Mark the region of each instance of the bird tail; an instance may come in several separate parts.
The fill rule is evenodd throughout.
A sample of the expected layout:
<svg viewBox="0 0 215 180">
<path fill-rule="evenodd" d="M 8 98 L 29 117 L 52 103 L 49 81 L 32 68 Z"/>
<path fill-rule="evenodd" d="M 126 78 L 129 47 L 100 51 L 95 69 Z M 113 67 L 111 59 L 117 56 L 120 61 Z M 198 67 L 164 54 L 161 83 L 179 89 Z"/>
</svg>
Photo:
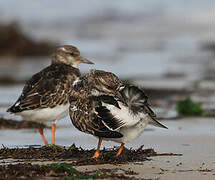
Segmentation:
<svg viewBox="0 0 215 180">
<path fill-rule="evenodd" d="M 141 113 L 148 114 L 149 118 L 148 119 L 149 124 L 150 124 L 157 127 L 166 128 L 167 130 L 167 127 L 162 124 L 155 119 L 156 115 L 150 107 L 147 101 L 148 99 L 147 95 L 144 92 L 144 91 L 137 87 L 132 85 L 126 85 L 121 91 L 122 96 L 126 104 L 131 110 L 134 114 Z"/>
</svg>

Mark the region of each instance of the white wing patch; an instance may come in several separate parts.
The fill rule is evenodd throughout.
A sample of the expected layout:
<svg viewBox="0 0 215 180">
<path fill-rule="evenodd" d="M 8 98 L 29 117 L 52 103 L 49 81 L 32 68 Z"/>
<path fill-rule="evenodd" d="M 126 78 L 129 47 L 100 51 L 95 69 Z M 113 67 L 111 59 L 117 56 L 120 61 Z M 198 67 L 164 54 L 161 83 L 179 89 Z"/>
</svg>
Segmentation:
<svg viewBox="0 0 215 180">
<path fill-rule="evenodd" d="M 105 126 L 106 127 L 110 130 L 113 131 L 117 130 L 121 127 L 119 127 L 116 129 L 114 129 L 110 127 L 102 120 L 102 122 Z"/>
<path fill-rule="evenodd" d="M 20 101 L 18 101 L 15 105 L 15 107 L 19 106 L 20 105 Z"/>
<path fill-rule="evenodd" d="M 75 86 L 77 83 L 81 81 L 79 77 L 77 78 L 76 79 L 73 83 L 72 86 Z"/>
<path fill-rule="evenodd" d="M 28 97 L 34 96 L 40 94 L 36 92 L 37 93 L 29 94 Z"/>
<path fill-rule="evenodd" d="M 76 106 L 73 106 L 73 107 L 69 109 L 74 112 L 76 111 L 80 111 L 83 112 L 80 108 L 79 110 Z M 84 114 L 88 114 L 88 112 L 84 112 Z"/>
<path fill-rule="evenodd" d="M 123 86 L 120 86 L 118 90 L 120 91 L 125 88 L 124 84 Z"/>
<path fill-rule="evenodd" d="M 134 114 L 130 112 L 129 107 L 123 105 L 123 103 L 119 102 L 118 102 L 121 109 L 118 108 L 112 105 L 108 104 L 105 104 L 104 102 L 104 107 L 105 105 L 107 109 L 110 110 L 111 114 L 116 118 L 121 120 L 122 121 L 124 125 L 122 126 L 132 126 L 138 123 L 141 119 L 141 118 L 145 118 L 147 115 L 148 114 L 139 113 L 136 115 L 134 115 Z"/>
<path fill-rule="evenodd" d="M 93 96 L 97 96 L 106 95 L 106 94 L 95 89 L 93 89 L 92 88 L 91 93 Z"/>
<path fill-rule="evenodd" d="M 77 111 L 78 110 L 76 106 L 74 106 L 70 109 L 73 111 Z"/>
</svg>

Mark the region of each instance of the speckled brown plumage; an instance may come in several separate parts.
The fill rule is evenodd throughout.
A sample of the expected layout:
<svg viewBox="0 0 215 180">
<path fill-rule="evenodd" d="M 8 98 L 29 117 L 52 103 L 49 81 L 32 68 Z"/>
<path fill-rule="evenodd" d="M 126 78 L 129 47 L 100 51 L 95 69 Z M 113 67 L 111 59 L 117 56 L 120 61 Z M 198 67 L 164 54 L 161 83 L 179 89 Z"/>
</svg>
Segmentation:
<svg viewBox="0 0 215 180">
<path fill-rule="evenodd" d="M 118 90 L 123 84 L 121 82 L 113 73 L 96 70 L 92 70 L 89 74 L 83 77 L 80 82 L 79 82 L 73 87 L 74 91 L 70 95 L 70 117 L 74 126 L 81 131 L 100 137 L 107 137 L 118 138 L 123 136 L 119 132 L 112 131 L 106 127 L 102 121 L 102 118 L 98 115 L 97 108 L 102 105 L 102 101 L 106 100 L 102 94 L 108 94 L 111 96 L 106 96 L 110 99 L 114 99 L 111 97 L 115 95 L 117 96 L 119 95 Z M 100 89 L 99 86 L 102 86 L 102 91 L 100 91 L 101 95 L 97 96 L 94 95 L 95 91 Z"/>
<path fill-rule="evenodd" d="M 53 64 L 36 74 L 28 81 L 24 87 L 21 95 L 17 101 L 8 111 L 11 112 L 15 113 L 27 110 L 30 110 L 46 108 L 53 108 L 58 105 L 64 105 L 68 103 L 68 99 L 69 93 L 71 93 L 73 81 L 81 75 L 79 70 L 78 69 L 68 65 L 62 64 Z M 18 105 L 16 104 L 19 103 Z"/>
<path fill-rule="evenodd" d="M 155 114 L 152 110 L 147 102 L 148 98 L 143 91 L 139 88 L 135 86 L 129 85 L 124 85 L 113 73 L 102 71 L 97 70 L 93 70 L 87 75 L 74 85 L 74 90 L 70 97 L 70 117 L 75 127 L 82 131 L 93 135 L 99 137 L 98 147 L 93 157 L 93 158 L 97 158 L 100 154 L 99 153 L 100 146 L 103 138 L 121 143 L 121 146 L 117 154 L 117 156 L 121 154 L 125 143 L 131 141 L 140 135 L 148 123 L 158 127 L 167 128 L 155 119 L 154 120 Z"/>
<path fill-rule="evenodd" d="M 112 131 L 106 127 L 103 121 L 102 117 L 99 116 L 98 111 L 97 113 L 98 108 L 102 106 L 102 102 L 108 101 L 111 105 L 111 103 L 117 105 L 118 104 L 114 98 L 114 97 L 121 101 L 123 100 L 119 90 L 122 87 L 124 87 L 124 85 L 114 73 L 108 72 L 100 70 L 91 70 L 87 75 L 81 78 L 79 82 L 74 85 L 72 93 L 70 95 L 70 117 L 74 126 L 81 131 L 100 137 L 115 138 L 123 137 L 121 136 L 123 135 L 115 131 Z"/>
<path fill-rule="evenodd" d="M 22 116 L 26 120 L 41 122 L 54 121 L 52 125 L 53 129 L 51 134 L 54 136 L 56 122 L 67 115 L 69 104 L 69 95 L 72 91 L 72 86 L 74 82 L 81 76 L 79 69 L 77 68 L 78 64 L 83 63 L 94 64 L 86 59 L 80 56 L 80 52 L 76 47 L 69 45 L 58 47 L 52 56 L 52 61 L 51 65 L 45 68 L 31 77 L 31 79 L 27 81 L 20 96 L 13 106 L 8 109 L 8 112 L 17 114 Z M 47 143 L 40 128 L 39 130 L 42 136 L 43 140 L 45 144 Z M 53 145 L 54 143 L 54 137 L 53 139 Z"/>
<path fill-rule="evenodd" d="M 93 91 L 92 93 L 96 93 L 95 91 L 97 90 L 100 94 L 105 93 L 103 94 L 113 95 L 113 96 L 117 95 L 120 88 L 120 87 L 124 87 L 124 85 L 119 79 L 116 75 L 110 72 L 106 72 L 101 70 L 91 70 L 89 74 L 85 77 L 88 84 Z"/>
</svg>

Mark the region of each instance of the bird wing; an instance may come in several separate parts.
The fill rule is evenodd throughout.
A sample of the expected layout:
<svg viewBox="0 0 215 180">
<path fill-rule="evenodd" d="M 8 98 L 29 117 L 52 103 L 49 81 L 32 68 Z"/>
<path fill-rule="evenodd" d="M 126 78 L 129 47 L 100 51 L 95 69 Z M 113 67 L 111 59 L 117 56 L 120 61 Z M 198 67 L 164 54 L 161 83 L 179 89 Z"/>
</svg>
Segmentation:
<svg viewBox="0 0 215 180">
<path fill-rule="evenodd" d="M 118 101 L 112 96 L 104 95 L 100 96 L 97 98 L 100 100 L 101 104 L 101 105 L 96 107 L 96 109 L 95 109 L 98 115 L 101 119 L 102 123 L 109 129 L 113 131 L 117 130 L 118 129 L 127 123 L 123 120 L 124 119 L 117 116 L 112 112 L 113 108 L 116 112 L 116 114 L 120 114 L 121 110 L 121 108 Z"/>
<path fill-rule="evenodd" d="M 44 69 L 38 73 L 32 76 L 33 77 L 29 80 L 28 80 L 24 87 L 21 95 L 16 102 L 12 107 L 8 109 L 8 112 L 12 112 L 14 113 L 32 109 L 49 107 L 51 108 L 56 106 L 57 105 L 66 104 L 68 101 L 68 92 L 71 88 L 69 87 L 73 84 L 68 82 L 70 81 L 74 81 L 77 76 L 80 76 L 80 73 L 75 68 L 73 69 L 70 67 L 66 65 L 51 65 Z"/>
<path fill-rule="evenodd" d="M 89 133 L 99 137 L 112 138 L 119 138 L 123 136 L 122 134 L 109 128 L 107 128 L 103 122 L 103 118 L 99 115 L 98 110 L 99 107 L 101 107 L 101 103 L 99 101 L 97 97 L 79 98 L 76 99 L 72 97 L 70 97 L 70 117 L 74 126 L 81 131 Z"/>
<path fill-rule="evenodd" d="M 98 115 L 102 118 L 102 122 L 103 122 L 105 126 L 111 130 L 116 130 L 124 126 L 132 126 L 136 124 L 141 120 L 147 118 L 150 124 L 154 125 L 159 127 L 166 128 L 165 126 L 160 123 L 155 119 L 156 115 L 150 107 L 147 101 L 149 99 L 148 98 L 142 90 L 135 86 L 125 86 L 125 87 L 121 92 L 121 94 L 123 98 L 123 102 L 120 101 L 111 96 L 104 98 L 101 99 L 102 104 L 103 105 L 96 108 Z"/>
</svg>

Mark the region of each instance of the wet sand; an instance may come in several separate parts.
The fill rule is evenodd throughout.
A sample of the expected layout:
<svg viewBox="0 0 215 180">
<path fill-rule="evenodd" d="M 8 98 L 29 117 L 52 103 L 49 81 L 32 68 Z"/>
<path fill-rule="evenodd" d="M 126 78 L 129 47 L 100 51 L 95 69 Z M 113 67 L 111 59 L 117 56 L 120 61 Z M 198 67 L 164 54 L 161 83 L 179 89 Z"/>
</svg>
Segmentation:
<svg viewBox="0 0 215 180">
<path fill-rule="evenodd" d="M 215 166 L 214 151 L 215 147 L 214 143 L 215 121 L 211 118 L 185 118 L 187 119 L 161 121 L 170 128 L 166 130 L 151 127 L 147 128 L 145 132 L 135 141 L 129 144 L 126 144 L 126 147 L 135 149 L 144 144 L 144 148 L 153 148 L 158 153 L 169 153 L 184 154 L 181 156 L 164 156 L 150 157 L 151 161 L 138 162 L 115 165 L 106 164 L 100 165 L 76 166 L 77 170 L 84 172 L 103 169 L 111 169 L 110 171 L 118 172 L 135 171 L 134 175 L 129 175 L 129 176 L 138 178 L 167 180 L 173 179 L 196 179 L 194 180 L 206 179 L 210 180 L 215 178 Z M 62 122 L 58 127 L 56 137 L 56 144 L 69 146 L 74 142 L 78 148 L 80 146 L 88 149 L 95 148 L 97 144 L 97 139 L 78 131 L 71 126 L 73 125 L 66 125 Z M 16 147 L 14 146 L 22 147 L 30 144 L 34 144 L 40 145 L 42 142 L 38 133 L 34 130 L 0 130 L 0 139 L 1 143 L 8 147 Z M 104 142 L 102 147 L 110 148 L 119 144 L 109 142 Z M 0 164 L 14 163 L 18 162 L 11 159 L 9 159 Z M 50 140 L 51 131 L 47 128 L 46 132 L 47 138 Z M 21 160 L 20 162 L 32 162 L 32 160 Z M 41 162 L 36 161 L 32 163 L 41 163 Z M 69 163 L 72 161 L 65 161 Z M 46 162 L 48 163 L 54 163 L 53 162 Z M 67 121 L 68 119 L 62 120 Z M 42 163 L 47 163 L 43 161 Z"/>
<path fill-rule="evenodd" d="M 78 167 L 79 170 L 86 171 L 103 168 L 118 168 L 126 170 L 132 170 L 139 174 L 134 177 L 141 178 L 149 179 L 170 180 L 174 179 L 177 180 L 185 179 L 206 180 L 215 179 L 215 166 L 214 151 L 215 147 L 214 142 L 215 122 L 213 119 L 197 118 L 192 118 L 175 121 L 168 121 L 164 122 L 170 129 L 166 132 L 158 130 L 145 132 L 141 137 L 137 140 L 136 145 L 141 143 L 142 138 L 146 147 L 153 147 L 157 152 L 162 153 L 166 152 L 181 153 L 184 155 L 182 156 L 177 156 L 151 157 L 152 161 L 147 161 L 143 163 L 132 163 L 124 165 L 112 166 L 114 165 L 103 165 L 82 167 Z"/>
</svg>

